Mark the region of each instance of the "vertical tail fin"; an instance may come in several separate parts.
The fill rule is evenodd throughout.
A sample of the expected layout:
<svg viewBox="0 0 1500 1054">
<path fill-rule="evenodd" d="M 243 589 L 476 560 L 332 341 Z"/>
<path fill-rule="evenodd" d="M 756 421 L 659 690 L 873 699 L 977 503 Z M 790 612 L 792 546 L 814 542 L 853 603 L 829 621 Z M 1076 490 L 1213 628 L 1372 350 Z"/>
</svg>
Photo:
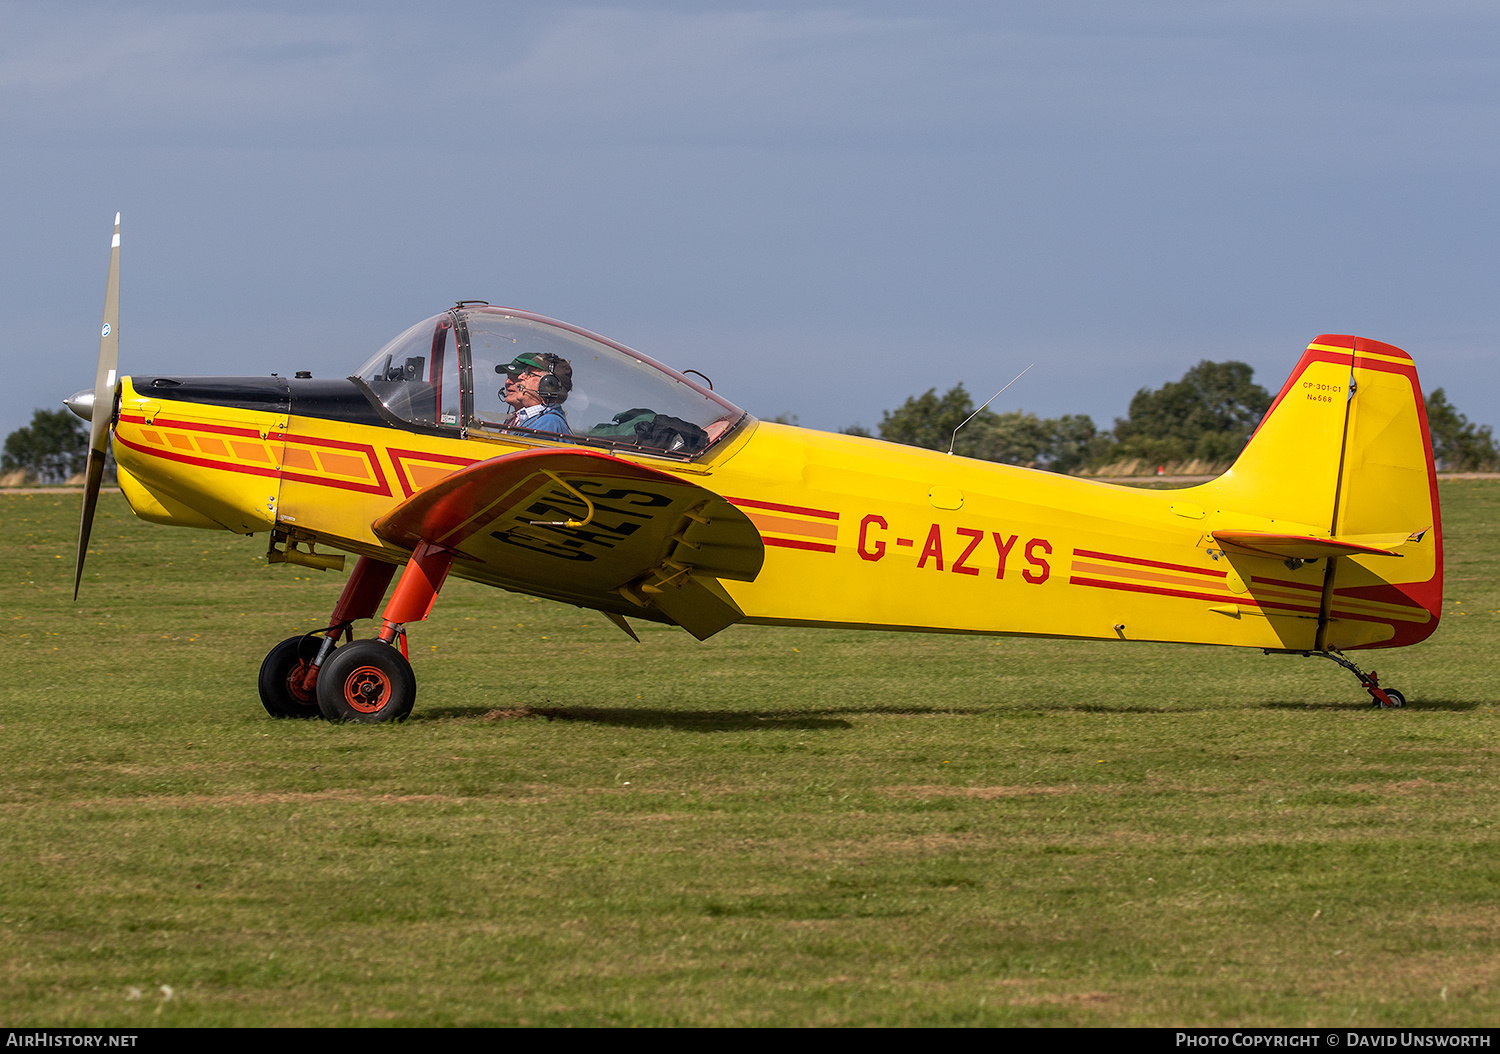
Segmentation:
<svg viewBox="0 0 1500 1054">
<path fill-rule="evenodd" d="M 1441 522 L 1432 449 L 1421 388 L 1411 356 L 1393 346 L 1353 336 L 1324 334 L 1312 342 L 1230 472 L 1211 485 L 1222 508 L 1277 520 L 1290 533 L 1308 533 L 1380 549 L 1392 555 L 1340 556 L 1328 560 L 1317 647 L 1341 648 L 1397 646 L 1424 640 L 1436 626 L 1441 608 L 1442 564 Z"/>
</svg>

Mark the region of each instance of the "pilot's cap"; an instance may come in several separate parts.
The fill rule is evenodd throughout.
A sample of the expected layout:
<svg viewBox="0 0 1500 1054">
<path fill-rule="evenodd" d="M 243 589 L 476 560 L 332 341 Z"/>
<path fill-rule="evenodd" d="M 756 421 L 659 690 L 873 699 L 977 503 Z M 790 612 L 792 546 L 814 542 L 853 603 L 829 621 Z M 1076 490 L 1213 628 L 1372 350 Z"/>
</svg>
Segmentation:
<svg viewBox="0 0 1500 1054">
<path fill-rule="evenodd" d="M 528 370 L 535 370 L 547 375 L 550 380 L 556 382 L 557 388 L 550 394 L 560 397 L 572 390 L 572 368 L 568 360 L 551 353 L 523 352 L 515 357 L 510 363 L 496 366 L 496 372 L 506 374 L 509 380 L 513 380 L 520 374 Z M 547 391 L 541 391 L 544 396 L 549 395 Z"/>
<path fill-rule="evenodd" d="M 528 370 L 535 370 L 546 373 L 552 373 L 552 366 L 546 362 L 542 354 L 527 352 L 517 355 L 509 364 L 499 364 L 495 366 L 496 373 L 502 373 L 513 377 Z"/>
</svg>

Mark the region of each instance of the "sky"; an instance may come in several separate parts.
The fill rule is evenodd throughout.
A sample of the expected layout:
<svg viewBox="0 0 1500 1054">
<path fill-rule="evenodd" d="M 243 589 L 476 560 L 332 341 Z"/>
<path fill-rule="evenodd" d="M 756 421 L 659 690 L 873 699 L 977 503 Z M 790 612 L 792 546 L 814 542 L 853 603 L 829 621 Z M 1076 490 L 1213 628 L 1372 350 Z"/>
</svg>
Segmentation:
<svg viewBox="0 0 1500 1054">
<path fill-rule="evenodd" d="M 92 382 L 113 214 L 122 212 L 121 372 L 346 376 L 401 329 L 464 298 L 535 310 L 607 335 L 679 369 L 700 369 L 724 396 L 763 418 L 786 413 L 812 428 L 869 427 L 909 396 L 962 383 L 981 400 L 1034 361 L 995 409 L 1088 414 L 1107 428 L 1137 390 L 1174 380 L 1200 360 L 1242 359 L 1273 392 L 1318 333 L 1352 333 L 1400 345 L 1415 357 L 1426 390 L 1441 386 L 1471 420 L 1500 425 L 1496 244 L 1500 244 L 1500 6 L 1478 0 L 1108 0 L 538 3 L 0 2 L 0 433 Z"/>
</svg>

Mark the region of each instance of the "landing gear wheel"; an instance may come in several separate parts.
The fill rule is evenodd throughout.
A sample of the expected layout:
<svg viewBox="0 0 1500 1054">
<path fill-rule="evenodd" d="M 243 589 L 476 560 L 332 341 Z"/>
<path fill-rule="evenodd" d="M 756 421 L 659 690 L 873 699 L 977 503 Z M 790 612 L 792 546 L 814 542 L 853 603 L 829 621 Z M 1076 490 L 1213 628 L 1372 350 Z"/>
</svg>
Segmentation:
<svg viewBox="0 0 1500 1054">
<path fill-rule="evenodd" d="M 395 647 L 374 639 L 353 641 L 338 649 L 320 670 L 317 685 L 317 703 L 322 715 L 330 721 L 368 723 L 405 720 L 415 702 L 416 682 L 411 666 Z"/>
<path fill-rule="evenodd" d="M 1401 708 L 1406 706 L 1406 700 L 1403 694 L 1396 690 L 1395 689 L 1382 689 L 1389 700 L 1392 708 Z M 1382 706 L 1377 699 L 1375 706 Z"/>
<path fill-rule="evenodd" d="M 310 663 L 316 657 L 322 641 L 314 636 L 298 636 L 283 641 L 268 653 L 259 672 L 258 684 L 261 700 L 266 711 L 274 718 L 322 718 L 315 693 L 304 691 L 303 680 Z"/>
</svg>

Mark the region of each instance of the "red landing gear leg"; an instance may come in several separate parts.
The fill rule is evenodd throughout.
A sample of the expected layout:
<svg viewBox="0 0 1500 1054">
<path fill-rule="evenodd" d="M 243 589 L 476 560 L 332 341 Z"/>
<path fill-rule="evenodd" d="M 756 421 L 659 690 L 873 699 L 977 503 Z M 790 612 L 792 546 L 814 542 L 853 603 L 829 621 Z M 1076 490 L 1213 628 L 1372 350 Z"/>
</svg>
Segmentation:
<svg viewBox="0 0 1500 1054">
<path fill-rule="evenodd" d="M 396 569 L 396 564 L 360 557 L 346 584 L 322 637 L 316 633 L 291 638 L 281 643 L 268 654 L 260 670 L 259 687 L 263 705 L 274 718 L 305 718 L 322 716 L 317 699 L 316 686 L 320 669 L 332 653 L 341 634 L 352 637 L 352 623 L 357 619 L 373 617 Z"/>
<path fill-rule="evenodd" d="M 415 679 L 406 657 L 405 623 L 426 620 L 451 567 L 453 552 L 424 542 L 418 544 L 382 614 L 382 627 L 375 639 L 354 641 L 336 650 L 318 675 L 316 692 L 318 707 L 328 720 L 370 723 L 405 719 L 415 701 Z M 329 631 L 337 635 L 337 625 Z M 399 641 L 400 648 L 391 647 Z"/>
<path fill-rule="evenodd" d="M 382 616 L 383 624 L 377 638 L 390 645 L 399 635 L 404 638 L 404 625 L 409 622 L 426 620 L 451 567 L 453 558 L 452 552 L 423 541 L 418 544 Z"/>
<path fill-rule="evenodd" d="M 308 663 L 304 675 L 304 691 L 315 699 L 316 685 L 319 671 L 333 651 L 341 634 L 352 642 L 352 625 L 355 620 L 374 617 L 396 570 L 396 564 L 360 557 L 337 602 L 315 657 Z"/>
</svg>

